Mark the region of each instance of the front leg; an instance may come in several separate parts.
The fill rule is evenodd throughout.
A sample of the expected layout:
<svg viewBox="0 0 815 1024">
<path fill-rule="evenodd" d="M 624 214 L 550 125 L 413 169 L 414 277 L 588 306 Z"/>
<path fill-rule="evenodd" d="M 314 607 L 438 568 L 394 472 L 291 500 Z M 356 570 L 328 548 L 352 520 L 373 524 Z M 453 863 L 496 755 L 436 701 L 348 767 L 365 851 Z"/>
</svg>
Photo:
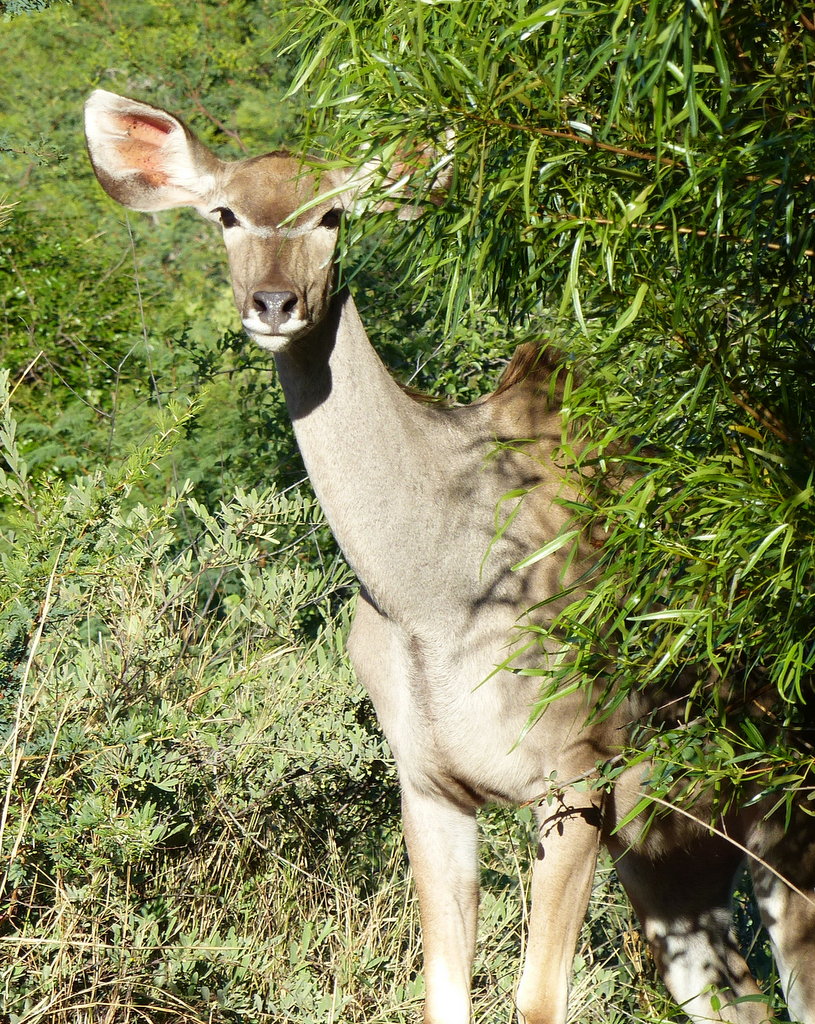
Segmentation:
<svg viewBox="0 0 815 1024">
<path fill-rule="evenodd" d="M 519 1024 L 565 1024 L 569 985 L 577 939 L 587 908 L 594 876 L 600 836 L 600 813 L 584 792 L 560 795 L 554 802 L 538 807 L 539 845 L 532 876 L 532 901 L 527 949 L 524 967 L 516 998 Z"/>
<path fill-rule="evenodd" d="M 403 828 L 418 895 L 423 938 L 426 983 L 425 1024 L 471 1024 L 470 988 L 477 922 L 478 898 L 478 842 L 475 809 L 450 799 L 427 777 L 426 766 L 432 763 L 432 754 L 421 746 L 426 726 L 417 716 L 414 694 L 414 667 L 409 643 L 399 625 L 378 612 L 363 590 L 360 595 L 348 647 L 358 677 L 369 692 L 398 766 L 402 790 Z"/>
<path fill-rule="evenodd" d="M 404 831 L 408 852 L 418 894 L 424 953 L 426 996 L 424 1015 L 425 1024 L 470 1024 L 471 1016 L 470 988 L 476 936 L 479 893 L 476 811 L 459 805 L 440 794 L 428 794 L 408 785 L 403 788 L 402 801 Z"/>
</svg>

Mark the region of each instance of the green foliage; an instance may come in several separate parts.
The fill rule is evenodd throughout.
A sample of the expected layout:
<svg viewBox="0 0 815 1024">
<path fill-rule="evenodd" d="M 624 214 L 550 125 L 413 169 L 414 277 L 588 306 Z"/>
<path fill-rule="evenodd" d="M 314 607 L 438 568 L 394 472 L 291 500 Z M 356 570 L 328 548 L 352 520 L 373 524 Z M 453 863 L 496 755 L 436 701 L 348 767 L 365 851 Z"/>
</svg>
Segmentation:
<svg viewBox="0 0 815 1024">
<path fill-rule="evenodd" d="M 565 470 L 587 474 L 585 502 L 574 510 L 609 531 L 590 590 L 554 623 L 573 653 L 542 677 L 544 704 L 553 693 L 586 680 L 598 683 L 608 706 L 633 689 L 682 693 L 678 714 L 637 736 L 632 757 L 656 756 L 656 794 L 666 798 L 682 776 L 789 795 L 811 785 L 812 760 L 800 737 L 810 727 L 815 643 L 815 510 L 811 478 L 815 450 L 813 316 L 815 208 L 812 62 L 815 42 L 811 13 L 795 3 L 752 4 L 596 2 L 537 4 L 523 0 L 426 4 L 346 0 L 304 4 L 288 3 L 304 55 L 292 85 L 316 97 L 312 131 L 330 149 L 353 153 L 367 139 L 387 157 L 398 139 L 443 141 L 447 128 L 454 132 L 456 177 L 449 203 L 407 227 L 399 239 L 405 281 L 442 275 L 449 323 L 489 307 L 560 345 L 569 369 L 567 406 L 574 434 L 561 456 Z M 626 487 L 596 492 L 597 470 L 627 474 Z"/>
<path fill-rule="evenodd" d="M 710 4 L 556 4 L 541 8 L 524 0 L 430 5 L 394 2 L 378 5 L 341 0 L 314 4 L 291 3 L 297 48 L 306 52 L 292 89 L 308 87 L 317 98 L 316 127 L 334 148 L 353 154 L 364 141 L 419 137 L 454 129 L 458 184 L 451 203 L 426 226 L 420 267 L 446 267 L 450 304 L 461 310 L 474 283 L 504 308 L 533 309 L 542 289 L 579 305 L 584 289 L 625 299 L 632 270 L 638 241 L 621 251 L 621 239 L 652 232 L 661 219 L 672 243 L 705 231 L 714 242 L 729 234 L 784 244 L 785 253 L 801 255 L 813 230 L 806 213 L 811 197 L 807 170 L 811 163 L 811 77 L 808 71 L 812 34 L 782 3 L 758 16 L 748 4 L 719 16 Z M 595 264 L 604 270 L 596 285 L 584 271 Z M 586 281 L 575 293 L 576 273 Z"/>
<path fill-rule="evenodd" d="M 267 95 L 284 91 L 286 66 L 269 52 L 266 33 L 279 14 L 274 0 L 251 4 L 201 0 L 181 6 L 161 0 L 113 5 L 79 2 L 17 19 L 4 28 L 4 56 L 15 69 L 1 95 L 0 190 L 18 203 L 0 238 L 0 351 L 18 384 L 17 409 L 26 455 L 34 472 L 54 472 L 66 479 L 99 461 L 123 457 L 129 446 L 149 435 L 170 398 L 183 401 L 213 380 L 230 415 L 202 442 L 201 420 L 187 422 L 196 441 L 179 457 L 208 499 L 231 492 L 239 477 L 229 469 L 232 452 L 257 453 L 250 484 L 263 481 L 268 437 L 245 439 L 239 412 L 225 383 L 234 370 L 227 331 L 235 321 L 220 250 L 207 226 L 193 217 L 123 220 L 122 211 L 102 195 L 88 164 L 81 129 L 81 107 L 90 90 L 99 85 L 189 112 L 198 133 L 228 156 L 275 146 L 297 121 L 297 104 L 268 103 Z M 160 477 L 144 481 L 149 493 L 158 497 L 180 471 L 171 464 Z M 290 440 L 279 459 L 291 462 Z"/>
<path fill-rule="evenodd" d="M 137 320 L 134 324 L 134 305 L 132 269 L 121 265 L 110 267 L 100 253 L 89 249 L 82 238 L 53 236 L 41 218 L 17 209 L 0 229 L 0 275 L 6 284 L 2 296 L 3 350 L 5 363 L 15 378 L 24 376 L 27 388 L 36 383 L 63 387 L 69 394 L 96 392 L 97 401 L 109 401 L 115 391 L 115 373 L 141 339 Z M 88 273 L 78 277 L 76 269 L 66 274 L 66 267 L 83 268 Z M 146 375 L 142 357 L 137 373 Z M 108 366 L 99 366 L 103 358 Z"/>
<path fill-rule="evenodd" d="M 292 493 L 238 491 L 212 511 L 193 499 L 186 484 L 159 505 L 125 507 L 124 498 L 149 465 L 168 455 L 192 409 L 169 411 L 165 429 L 120 467 L 63 485 L 32 481 L 18 447 L 5 374 L 0 379 L 0 440 L 6 468 L 0 475 L 7 525 L 0 537 L 1 728 L 3 740 L 0 830 L 5 943 L 3 1017 L 13 1021 L 71 1019 L 88 994 L 110 1006 L 125 1002 L 168 1015 L 205 1013 L 209 1002 L 226 1015 L 254 1011 L 258 1020 L 277 1019 L 319 984 L 304 978 L 291 1004 L 259 966 L 282 942 L 281 925 L 266 913 L 293 914 L 292 894 L 267 892 L 280 884 L 280 867 L 295 861 L 303 873 L 320 872 L 327 842 L 341 844 L 347 869 L 361 857 L 369 867 L 390 830 L 395 786 L 347 666 L 338 659 L 340 630 L 325 612 L 349 573 L 335 558 L 319 566 L 303 558 L 304 538 L 314 526 L 314 502 Z M 315 635 L 308 628 L 310 606 L 324 610 Z"/>
<path fill-rule="evenodd" d="M 559 623 L 577 658 L 547 688 L 596 674 L 611 691 L 670 683 L 684 664 L 701 660 L 731 674 L 732 694 L 693 675 L 686 717 L 642 736 L 643 751 L 656 755 L 658 795 L 693 770 L 720 786 L 796 787 L 809 769 L 796 738 L 812 665 L 812 208 L 812 16 L 794 4 L 616 3 L 459 0 L 455 3 L 202 0 L 76 3 L 4 5 L 27 14 L 1 24 L 8 74 L 0 100 L 0 194 L 17 204 L 0 233 L 0 362 L 11 370 L 0 405 L 0 840 L 4 859 L 0 911 L 0 1015 L 16 1024 L 78 1020 L 413 1022 L 421 995 L 417 923 L 396 828 L 396 784 L 368 707 L 351 679 L 342 650 L 348 580 L 301 481 L 284 405 L 265 358 L 238 336 L 219 243 L 195 216 L 127 217 L 101 194 L 86 161 L 80 126 L 82 101 L 98 85 L 177 110 L 224 157 L 308 142 L 338 157 L 386 154 L 455 132 L 455 180 L 449 203 L 412 222 L 371 215 L 352 222 L 345 266 L 372 337 L 402 380 L 465 401 L 485 392 L 519 339 L 550 336 L 566 352 L 574 436 L 563 466 L 615 468 L 623 444 L 633 486 L 576 509 L 609 525 L 602 576 Z M 604 873 L 578 952 L 571 1010 L 577 1020 L 669 1016 L 629 911 Z M 529 828 L 500 811 L 484 816 L 485 884 L 475 1003 L 480 1020 L 507 1020 L 519 960 Z M 770 700 L 775 719 L 737 715 L 748 669 Z M 609 628 L 618 631 L 612 673 L 603 657 Z"/>
</svg>

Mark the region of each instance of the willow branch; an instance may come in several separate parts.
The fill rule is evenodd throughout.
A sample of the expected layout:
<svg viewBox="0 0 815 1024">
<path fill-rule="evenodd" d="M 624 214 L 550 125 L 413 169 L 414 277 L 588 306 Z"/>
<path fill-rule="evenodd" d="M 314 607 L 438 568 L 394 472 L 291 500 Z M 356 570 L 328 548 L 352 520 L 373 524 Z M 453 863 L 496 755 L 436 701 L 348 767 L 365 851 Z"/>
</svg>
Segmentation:
<svg viewBox="0 0 815 1024">
<path fill-rule="evenodd" d="M 726 234 L 715 234 L 705 229 L 697 229 L 681 226 L 676 227 L 672 225 L 659 223 L 655 224 L 634 221 L 629 226 L 636 229 L 656 233 L 674 231 L 681 235 L 701 238 L 714 237 L 718 240 L 732 242 L 747 246 L 756 246 L 773 251 L 783 251 L 785 246 L 780 243 L 772 242 L 757 242 L 751 237 Z M 619 222 L 608 218 L 596 217 L 578 218 L 583 222 L 589 221 L 595 224 L 605 226 L 616 226 Z M 573 219 L 564 214 L 554 218 L 548 212 L 544 215 L 550 218 L 564 221 Z M 803 250 L 803 254 L 809 258 L 815 257 L 815 249 Z"/>
<path fill-rule="evenodd" d="M 670 157 L 662 156 L 652 153 L 614 145 L 594 138 L 563 130 L 545 128 L 536 125 L 516 123 L 490 117 L 460 108 L 450 107 L 449 112 L 467 119 L 476 121 L 480 124 L 496 127 L 578 143 L 589 148 L 600 150 L 635 159 L 645 160 L 667 166 L 681 166 L 680 162 Z"/>
</svg>

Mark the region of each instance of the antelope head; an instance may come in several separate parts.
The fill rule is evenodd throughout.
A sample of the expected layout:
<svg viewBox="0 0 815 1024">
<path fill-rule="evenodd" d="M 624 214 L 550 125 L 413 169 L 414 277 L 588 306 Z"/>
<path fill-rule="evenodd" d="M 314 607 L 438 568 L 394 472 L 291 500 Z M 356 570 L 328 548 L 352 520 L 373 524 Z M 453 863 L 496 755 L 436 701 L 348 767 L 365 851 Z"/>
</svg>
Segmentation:
<svg viewBox="0 0 815 1024">
<path fill-rule="evenodd" d="M 334 286 L 337 236 L 342 214 L 373 181 L 374 165 L 356 169 L 323 169 L 283 151 L 236 161 L 222 161 L 177 118 L 164 110 L 98 89 L 88 99 L 85 109 L 85 131 L 91 161 L 100 184 L 113 199 L 132 209 L 149 212 L 189 205 L 222 228 L 236 305 L 244 327 L 260 346 L 272 352 L 284 352 L 326 318 Z M 388 175 L 394 196 L 401 194 L 409 177 L 401 164 Z"/>
</svg>

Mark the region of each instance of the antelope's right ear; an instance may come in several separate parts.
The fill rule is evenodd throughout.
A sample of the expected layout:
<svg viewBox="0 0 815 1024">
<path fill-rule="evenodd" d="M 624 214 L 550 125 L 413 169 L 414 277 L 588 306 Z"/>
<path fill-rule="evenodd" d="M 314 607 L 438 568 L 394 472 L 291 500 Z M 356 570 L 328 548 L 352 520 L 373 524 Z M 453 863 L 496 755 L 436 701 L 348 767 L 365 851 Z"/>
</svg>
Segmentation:
<svg viewBox="0 0 815 1024">
<path fill-rule="evenodd" d="M 90 159 L 99 182 L 108 194 L 119 203 L 138 211 L 155 211 L 185 205 L 205 207 L 209 196 L 214 192 L 221 163 L 178 119 L 164 110 L 101 90 L 95 90 L 85 103 L 85 132 Z"/>
<path fill-rule="evenodd" d="M 348 172 L 345 203 L 352 206 L 371 192 L 380 194 L 374 200 L 374 207 L 380 210 L 397 210 L 398 219 L 411 220 L 420 217 L 430 203 L 439 207 L 444 203 L 453 179 L 455 136 L 452 130 L 445 132 L 445 146 L 443 150 L 431 143 L 415 143 L 407 147 L 398 140 L 386 147 L 382 156 L 366 161 L 354 170 Z"/>
</svg>

